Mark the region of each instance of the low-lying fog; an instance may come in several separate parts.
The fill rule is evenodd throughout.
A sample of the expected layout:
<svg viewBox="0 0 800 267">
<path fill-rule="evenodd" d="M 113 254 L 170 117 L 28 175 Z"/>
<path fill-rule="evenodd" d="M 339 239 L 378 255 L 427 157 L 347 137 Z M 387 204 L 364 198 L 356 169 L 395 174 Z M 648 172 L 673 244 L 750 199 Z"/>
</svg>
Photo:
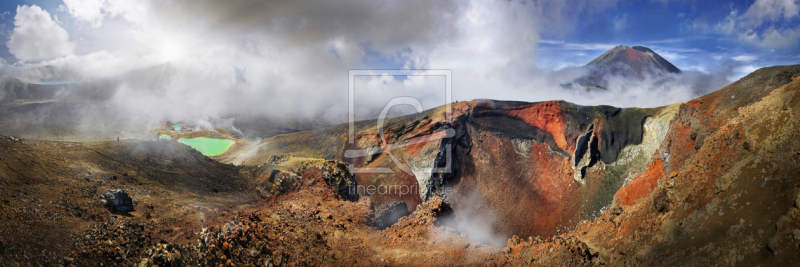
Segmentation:
<svg viewBox="0 0 800 267">
<path fill-rule="evenodd" d="M 344 123 L 348 120 L 348 71 L 352 69 L 451 69 L 453 102 L 481 98 L 525 101 L 564 100 L 584 105 L 653 107 L 685 101 L 723 87 L 737 64 L 732 60 L 706 72 L 686 71 L 680 74 L 646 74 L 643 80 L 609 77 L 609 90 L 564 89 L 560 86 L 586 74 L 588 70 L 578 67 L 554 70 L 537 64 L 541 29 L 568 27 L 576 8 L 591 13 L 607 4 L 591 1 L 568 7 L 561 5 L 527 5 L 516 2 L 411 2 L 384 13 L 384 4 L 367 2 L 276 2 L 246 1 L 230 3 L 213 1 L 169 2 L 105 2 L 98 6 L 87 6 L 67 0 L 58 11 L 73 18 L 67 23 L 35 5 L 18 7 L 7 45 L 18 63 L 1 62 L 0 73 L 22 80 L 3 79 L 0 99 L 4 134 L 33 134 L 30 138 L 113 138 L 120 135 L 130 138 L 156 138 L 148 132 L 166 122 L 182 122 L 203 127 L 222 126 L 246 135 L 262 137 Z M 443 76 L 381 76 L 381 70 L 374 75 L 355 78 L 355 111 L 357 119 L 374 119 L 393 96 L 413 96 L 427 109 L 445 104 Z M 56 102 L 30 104 L 48 99 L 21 100 L 13 91 L 43 82 L 80 82 L 48 85 Z M 393 116 L 415 112 L 410 106 L 392 108 Z"/>
</svg>

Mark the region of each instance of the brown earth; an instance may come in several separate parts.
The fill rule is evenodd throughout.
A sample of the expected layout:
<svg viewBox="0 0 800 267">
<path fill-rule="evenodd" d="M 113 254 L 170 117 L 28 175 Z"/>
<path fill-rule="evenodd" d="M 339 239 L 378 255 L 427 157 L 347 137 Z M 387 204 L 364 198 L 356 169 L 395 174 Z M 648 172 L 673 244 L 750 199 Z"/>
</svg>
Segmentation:
<svg viewBox="0 0 800 267">
<path fill-rule="evenodd" d="M 387 121 L 385 145 L 372 121 L 356 123 L 357 142 L 349 144 L 346 125 L 317 131 L 285 135 L 237 147 L 213 160 L 175 141 L 134 141 L 81 143 L 22 140 L 5 136 L 0 139 L 0 258 L 2 265 L 146 266 L 383 265 L 539 265 L 543 266 L 608 265 L 657 265 L 794 266 L 800 262 L 800 179 L 800 111 L 795 107 L 800 101 L 800 66 L 764 68 L 714 93 L 685 103 L 654 109 L 619 109 L 611 107 L 582 107 L 563 102 L 524 103 L 483 100 L 455 103 L 451 119 L 443 115 L 443 108 Z M 100 203 L 99 195 L 109 189 L 126 189 L 134 199 L 136 211 L 128 213 L 110 212 Z M 374 224 L 383 206 L 400 200 L 413 212 L 382 231 Z M 432 185 L 430 189 L 406 194 L 352 193 L 355 185 Z M 443 167 L 442 147 L 453 146 L 452 172 L 441 174 L 426 171 L 424 167 Z M 389 167 L 394 173 L 358 173 L 356 167 Z M 388 151 L 413 169 L 409 174 L 394 164 Z M 346 156 L 348 148 L 369 151 L 355 160 Z M 237 159 L 241 165 L 224 164 Z"/>
</svg>

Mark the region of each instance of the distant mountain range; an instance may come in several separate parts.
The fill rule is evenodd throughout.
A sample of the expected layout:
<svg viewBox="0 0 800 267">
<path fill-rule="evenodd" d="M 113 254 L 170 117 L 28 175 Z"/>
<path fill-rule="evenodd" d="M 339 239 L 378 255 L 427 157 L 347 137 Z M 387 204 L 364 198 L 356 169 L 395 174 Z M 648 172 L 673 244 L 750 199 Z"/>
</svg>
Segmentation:
<svg viewBox="0 0 800 267">
<path fill-rule="evenodd" d="M 577 79 L 570 83 L 561 85 L 565 88 L 608 89 L 608 77 L 622 77 L 630 79 L 644 79 L 646 76 L 660 78 L 669 73 L 679 73 L 682 71 L 665 59 L 647 47 L 639 46 L 627 47 L 629 46 L 619 45 L 601 55 L 588 63 L 585 67 L 589 69 L 589 74 Z"/>
</svg>

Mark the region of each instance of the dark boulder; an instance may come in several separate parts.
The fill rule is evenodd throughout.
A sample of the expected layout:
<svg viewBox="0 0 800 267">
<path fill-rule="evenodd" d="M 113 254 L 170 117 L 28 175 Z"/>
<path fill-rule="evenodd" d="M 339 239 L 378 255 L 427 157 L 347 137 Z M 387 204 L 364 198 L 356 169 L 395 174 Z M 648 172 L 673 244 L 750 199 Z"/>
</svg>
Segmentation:
<svg viewBox="0 0 800 267">
<path fill-rule="evenodd" d="M 127 212 L 134 211 L 133 201 L 125 189 L 116 189 L 114 190 L 108 190 L 100 196 L 105 202 L 105 206 L 111 211 L 118 211 Z"/>
</svg>

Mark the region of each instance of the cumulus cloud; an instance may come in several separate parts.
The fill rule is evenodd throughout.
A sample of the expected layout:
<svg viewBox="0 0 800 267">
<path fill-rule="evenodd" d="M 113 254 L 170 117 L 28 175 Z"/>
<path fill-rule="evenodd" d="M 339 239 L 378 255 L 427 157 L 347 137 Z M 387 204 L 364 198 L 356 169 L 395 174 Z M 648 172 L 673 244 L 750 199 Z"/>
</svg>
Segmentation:
<svg viewBox="0 0 800 267">
<path fill-rule="evenodd" d="M 722 21 L 714 25 L 714 30 L 718 32 L 727 35 L 732 35 L 737 28 L 737 23 L 739 19 L 738 10 L 732 10 L 729 15 L 725 17 Z M 701 23 L 703 22 L 700 22 L 693 24 L 694 26 L 699 28 L 706 24 Z"/>
<path fill-rule="evenodd" d="M 127 85 L 120 90 L 119 106 L 127 106 L 124 100 L 140 95 L 155 107 L 142 110 L 141 114 L 152 114 L 153 120 L 193 115 L 212 116 L 230 113 L 277 114 L 338 116 L 347 112 L 347 70 L 374 66 L 370 60 L 395 68 L 432 69 L 452 69 L 455 99 L 492 98 L 514 99 L 521 92 L 533 97 L 524 100 L 544 100 L 548 98 L 542 85 L 550 71 L 534 67 L 540 33 L 543 27 L 568 30 L 578 14 L 593 14 L 615 5 L 616 1 L 579 1 L 569 5 L 559 2 L 479 1 L 413 1 L 400 4 L 393 1 L 285 2 L 150 1 L 66 0 L 62 8 L 75 20 L 92 26 L 79 29 L 82 49 L 93 47 L 81 56 L 73 56 L 49 62 L 79 69 L 87 78 L 119 75 L 127 71 L 168 62 L 178 70 L 167 91 L 151 98 Z M 407 82 L 400 83 L 408 94 L 422 98 L 432 97 L 412 88 Z M 144 109 L 143 106 L 132 106 L 131 110 Z"/>
<path fill-rule="evenodd" d="M 731 10 L 730 14 L 720 21 L 713 25 L 712 30 L 720 34 L 734 37 L 748 44 L 760 47 L 772 49 L 779 48 L 789 48 L 796 47 L 800 39 L 800 27 L 793 23 L 788 23 L 797 18 L 800 13 L 800 1 L 794 0 L 757 0 L 741 15 L 737 9 Z M 702 30 L 709 26 L 703 23 L 695 21 L 688 24 L 686 28 L 697 30 Z"/>
<path fill-rule="evenodd" d="M 781 19 L 785 19 L 787 20 L 797 16 L 800 12 L 800 3 L 796 0 L 756 0 L 743 15 L 743 18 L 749 20 L 755 25 L 759 25 L 765 21 L 776 21 Z"/>
<path fill-rule="evenodd" d="M 10 52 L 18 59 L 25 61 L 36 61 L 47 60 L 71 54 L 75 48 L 75 44 L 69 41 L 69 33 L 52 20 L 48 12 L 35 5 L 30 6 L 24 5 L 17 7 L 17 11 L 14 23 L 15 27 L 11 33 L 9 40 L 6 44 Z"/>
<path fill-rule="evenodd" d="M 69 12 L 77 21 L 89 23 L 91 27 L 96 28 L 100 27 L 104 19 L 108 17 L 122 16 L 129 21 L 141 22 L 145 19 L 147 12 L 148 1 L 105 0 L 64 0 L 64 4 L 59 7 L 60 10 Z"/>
<path fill-rule="evenodd" d="M 770 48 L 796 47 L 800 38 L 800 28 L 780 28 L 770 27 L 763 32 L 760 39 L 756 38 L 750 42 L 755 42 L 760 44 L 765 47 Z"/>
<path fill-rule="evenodd" d="M 756 46 L 770 49 L 781 48 L 791 48 L 796 46 L 800 40 L 800 31 L 793 29 L 779 29 L 771 28 L 760 34 L 757 31 L 749 30 L 739 36 L 739 39 Z"/>
</svg>

